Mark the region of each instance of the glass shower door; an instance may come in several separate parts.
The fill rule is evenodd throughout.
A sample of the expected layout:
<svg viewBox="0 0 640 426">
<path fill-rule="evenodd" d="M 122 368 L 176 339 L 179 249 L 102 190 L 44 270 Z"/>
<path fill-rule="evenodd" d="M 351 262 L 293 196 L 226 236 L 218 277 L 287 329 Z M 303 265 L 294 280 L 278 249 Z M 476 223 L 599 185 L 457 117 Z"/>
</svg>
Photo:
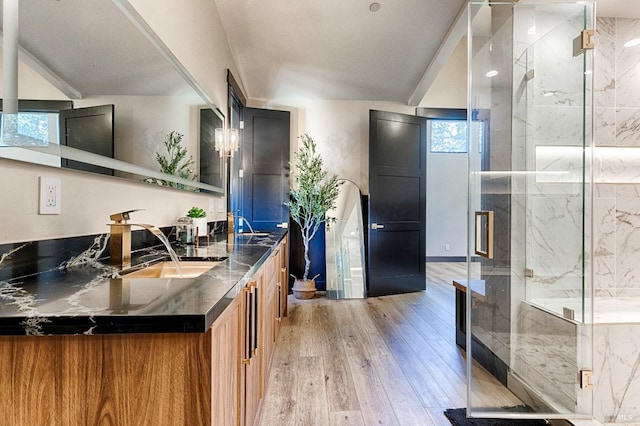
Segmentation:
<svg viewBox="0 0 640 426">
<path fill-rule="evenodd" d="M 590 33 L 594 23 L 593 4 L 522 2 L 480 2 L 469 5 L 469 201 L 469 236 L 468 281 L 477 291 L 467 300 L 468 396 L 468 413 L 474 417 L 591 418 L 591 381 L 592 353 L 590 246 L 591 220 L 591 83 L 592 55 Z"/>
</svg>

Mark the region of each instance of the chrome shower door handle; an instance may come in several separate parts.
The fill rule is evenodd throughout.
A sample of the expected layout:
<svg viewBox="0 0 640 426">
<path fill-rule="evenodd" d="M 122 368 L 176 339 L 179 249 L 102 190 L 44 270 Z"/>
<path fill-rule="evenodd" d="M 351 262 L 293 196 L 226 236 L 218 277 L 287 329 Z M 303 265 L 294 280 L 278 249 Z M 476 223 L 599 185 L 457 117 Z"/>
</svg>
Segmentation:
<svg viewBox="0 0 640 426">
<path fill-rule="evenodd" d="M 494 243 L 494 211 L 475 211 L 475 254 L 489 259 L 493 259 Z"/>
</svg>

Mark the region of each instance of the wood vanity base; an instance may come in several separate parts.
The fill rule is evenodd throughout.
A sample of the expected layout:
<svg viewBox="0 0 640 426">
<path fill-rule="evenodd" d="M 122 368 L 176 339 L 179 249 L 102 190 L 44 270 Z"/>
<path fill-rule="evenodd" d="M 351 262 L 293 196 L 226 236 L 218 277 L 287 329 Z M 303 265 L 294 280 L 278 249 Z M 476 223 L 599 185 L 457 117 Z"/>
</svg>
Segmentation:
<svg viewBox="0 0 640 426">
<path fill-rule="evenodd" d="M 0 425 L 212 425 L 212 329 L 205 333 L 175 334 L 138 334 L 79 336 L 0 336 Z"/>
<path fill-rule="evenodd" d="M 244 426 L 253 425 L 258 417 L 268 378 L 281 319 L 286 313 L 288 266 L 284 238 L 223 310 L 205 333 L 175 333 L 19 336 L 0 336 L 0 426 L 98 425 L 171 426 L 185 425 Z"/>
</svg>

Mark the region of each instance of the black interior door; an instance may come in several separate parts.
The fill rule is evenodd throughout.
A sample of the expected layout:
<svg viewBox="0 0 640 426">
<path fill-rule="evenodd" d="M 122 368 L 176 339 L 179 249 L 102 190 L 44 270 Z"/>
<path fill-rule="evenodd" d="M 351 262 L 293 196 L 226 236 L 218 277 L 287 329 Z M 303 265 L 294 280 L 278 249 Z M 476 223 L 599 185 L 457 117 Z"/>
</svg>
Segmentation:
<svg viewBox="0 0 640 426">
<path fill-rule="evenodd" d="M 60 144 L 114 159 L 114 105 L 104 105 L 92 107 L 63 110 L 59 113 Z M 102 174 L 113 175 L 114 171 L 110 169 L 72 160 L 62 159 L 62 167 Z"/>
<path fill-rule="evenodd" d="M 369 186 L 370 192 L 368 234 L 369 254 L 368 258 L 369 296 L 376 296 L 426 290 L 425 265 L 426 242 L 425 238 L 426 220 L 426 118 L 373 110 L 370 113 L 369 172 Z"/>
<path fill-rule="evenodd" d="M 201 108 L 199 112 L 199 176 L 200 182 L 209 184 L 214 186 L 221 187 L 224 185 L 223 173 L 224 165 L 215 149 L 215 129 L 225 127 L 222 119 L 211 108 Z"/>
<path fill-rule="evenodd" d="M 289 214 L 288 209 L 284 204 L 289 198 L 290 112 L 282 111 L 248 108 L 244 108 L 244 129 L 243 136 L 241 185 L 242 189 L 240 208 L 240 214 L 250 222 L 253 229 L 266 231 L 273 230 L 289 221 Z M 239 222 L 238 227 L 243 225 Z"/>
</svg>

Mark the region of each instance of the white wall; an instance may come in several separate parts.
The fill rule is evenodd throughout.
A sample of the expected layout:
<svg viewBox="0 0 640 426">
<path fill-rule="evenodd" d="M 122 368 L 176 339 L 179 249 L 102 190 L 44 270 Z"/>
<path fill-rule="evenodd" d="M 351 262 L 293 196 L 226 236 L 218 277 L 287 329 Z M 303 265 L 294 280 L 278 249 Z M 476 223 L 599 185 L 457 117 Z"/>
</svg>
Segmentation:
<svg viewBox="0 0 640 426">
<path fill-rule="evenodd" d="M 0 159 L 0 182 L 2 182 L 2 203 L 0 203 L 0 216 L 3 220 L 0 229 L 0 242 L 4 243 L 64 237 L 108 232 L 109 214 L 132 209 L 141 208 L 146 210 L 133 214 L 134 222 L 149 223 L 160 226 L 172 225 L 177 217 L 184 215 L 191 206 L 197 205 L 212 212 L 217 209 L 215 197 L 185 191 L 162 189 L 149 185 L 115 178 Z M 38 215 L 39 176 L 56 177 L 61 180 L 62 215 Z"/>
<path fill-rule="evenodd" d="M 141 207 L 146 211 L 135 213 L 135 220 L 161 226 L 170 226 L 191 207 L 195 204 L 208 210 L 210 220 L 220 220 L 225 218 L 225 213 L 219 213 L 219 197 L 183 191 L 160 189 L 153 186 L 96 175 L 0 159 L 0 176 L 1 188 L 0 216 L 3 220 L 0 226 L 0 243 L 27 241 L 106 232 L 109 213 Z M 187 2 L 176 0 L 130 0 L 132 4 L 204 89 L 221 111 L 227 112 L 227 94 L 226 71 L 228 67 L 237 75 L 237 68 L 227 42 L 215 4 L 209 0 L 191 0 Z M 62 180 L 62 214 L 51 216 L 38 215 L 38 176 L 58 177 Z"/>
<path fill-rule="evenodd" d="M 435 153 L 428 152 L 427 157 L 427 237 L 426 256 L 431 257 L 454 257 L 467 256 L 467 186 L 468 178 L 466 153 Z M 450 245 L 447 251 L 445 245 Z"/>
<path fill-rule="evenodd" d="M 427 158 L 427 245 L 426 249 L 428 257 L 447 257 L 466 256 L 467 226 L 467 154 L 432 154 L 428 149 Z M 467 107 L 467 55 L 466 38 L 464 36 L 439 74 L 420 105 L 422 107 L 463 109 Z M 450 250 L 444 248 L 448 243 Z"/>
</svg>

